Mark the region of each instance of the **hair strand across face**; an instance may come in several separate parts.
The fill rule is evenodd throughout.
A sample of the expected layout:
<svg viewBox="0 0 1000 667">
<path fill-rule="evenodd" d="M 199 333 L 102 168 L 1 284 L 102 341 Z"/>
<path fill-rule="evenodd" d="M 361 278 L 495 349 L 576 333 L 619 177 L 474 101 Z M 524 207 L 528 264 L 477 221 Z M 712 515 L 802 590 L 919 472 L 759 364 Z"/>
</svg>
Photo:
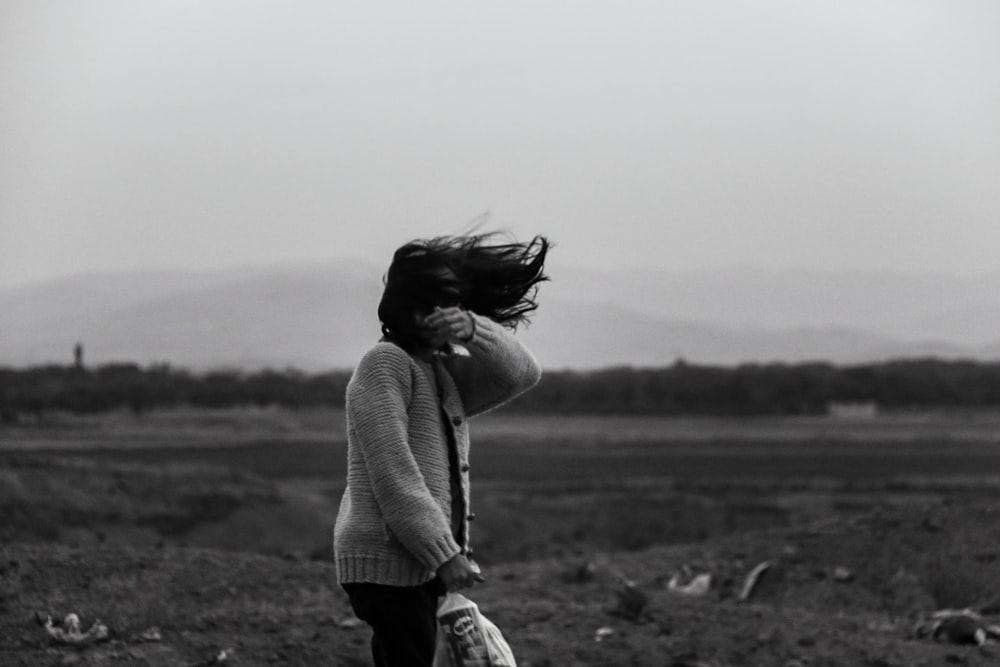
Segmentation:
<svg viewBox="0 0 1000 667">
<path fill-rule="evenodd" d="M 392 340 L 406 349 L 413 350 L 420 346 L 421 338 L 416 322 L 416 316 L 430 312 L 437 306 L 457 305 L 513 329 L 526 322 L 538 306 L 536 299 L 538 284 L 549 279 L 544 273 L 544 263 L 551 244 L 544 236 L 537 236 L 528 242 L 495 243 L 495 233 L 464 236 L 447 236 L 409 242 L 397 250 L 385 278 L 385 288 L 378 310 L 384 333 Z"/>
</svg>

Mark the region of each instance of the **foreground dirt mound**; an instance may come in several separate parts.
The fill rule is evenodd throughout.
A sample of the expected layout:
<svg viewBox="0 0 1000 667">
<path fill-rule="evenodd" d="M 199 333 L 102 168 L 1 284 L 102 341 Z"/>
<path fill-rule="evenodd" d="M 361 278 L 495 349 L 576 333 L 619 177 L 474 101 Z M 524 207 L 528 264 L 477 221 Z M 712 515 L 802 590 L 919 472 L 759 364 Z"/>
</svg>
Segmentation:
<svg viewBox="0 0 1000 667">
<path fill-rule="evenodd" d="M 578 665 L 722 666 L 834 666 L 989 665 L 1000 661 L 1000 644 L 959 645 L 916 635 L 915 624 L 940 607 L 973 606 L 989 624 L 998 610 L 1000 579 L 996 575 L 1000 545 L 999 504 L 953 504 L 885 509 L 873 514 L 790 530 L 748 534 L 703 544 L 661 548 L 626 554 L 594 554 L 592 558 L 509 564 L 489 569 L 487 584 L 470 595 L 509 638 L 522 667 Z M 355 624 L 329 564 L 298 559 L 173 547 L 138 549 L 9 544 L 0 548 L 0 650 L 4 666 L 71 665 L 368 665 L 368 630 Z M 97 618 L 109 627 L 110 638 L 81 648 L 57 642 L 35 621 L 38 613 L 60 619 L 72 611 L 86 630 Z M 754 587 L 745 587 L 748 573 L 767 562 Z"/>
</svg>

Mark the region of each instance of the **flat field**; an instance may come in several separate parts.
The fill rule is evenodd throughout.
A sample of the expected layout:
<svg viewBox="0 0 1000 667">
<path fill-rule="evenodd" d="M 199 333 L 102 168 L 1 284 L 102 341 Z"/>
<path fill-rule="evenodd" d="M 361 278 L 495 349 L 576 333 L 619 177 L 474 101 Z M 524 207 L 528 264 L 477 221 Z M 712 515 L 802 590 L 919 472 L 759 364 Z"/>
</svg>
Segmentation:
<svg viewBox="0 0 1000 667">
<path fill-rule="evenodd" d="M 818 478 L 855 479 L 921 476 L 955 481 L 965 477 L 982 478 L 1000 475 L 1000 413 L 943 413 L 894 414 L 858 420 L 817 417 L 755 418 L 490 414 L 472 421 L 474 479 L 517 482 L 583 482 L 633 479 L 754 478 Z M 136 415 L 126 412 L 84 417 L 52 414 L 34 424 L 0 426 L 0 455 L 29 452 L 86 457 L 94 460 L 155 463 L 188 462 L 238 467 L 270 478 L 305 477 L 335 480 L 343 477 L 346 445 L 342 410 L 260 410 L 171 410 Z"/>
<path fill-rule="evenodd" d="M 938 644 L 915 629 L 935 609 L 971 607 L 1000 625 L 1000 596 L 996 576 L 1000 496 L 1000 414 L 899 414 L 854 421 L 821 418 L 743 419 L 606 416 L 527 416 L 497 413 L 473 421 L 473 542 L 488 582 L 471 594 L 506 633 L 523 667 L 563 665 L 872 666 L 996 664 L 997 648 Z M 0 653 L 12 667 L 42 664 L 143 664 L 158 667 L 205 664 L 225 648 L 236 665 L 368 665 L 367 628 L 353 624 L 345 596 L 335 583 L 330 535 L 344 481 L 344 417 L 340 411 L 176 411 L 91 416 L 46 415 L 34 423 L 0 425 Z M 116 633 L 114 639 L 87 649 L 54 645 L 31 618 L 34 611 L 104 619 Z M 677 594 L 667 582 L 697 573 L 712 574 L 712 589 L 701 598 Z M 772 567 L 750 601 L 734 597 L 748 571 L 763 561 Z M 636 586 L 647 602 L 636 614 L 622 606 L 624 586 Z M 152 627 L 163 639 L 146 639 Z"/>
<path fill-rule="evenodd" d="M 753 528 L 794 525 L 823 516 L 864 511 L 878 504 L 945 498 L 1000 496 L 1000 414 L 901 413 L 859 420 L 821 418 L 713 418 L 571 415 L 521 415 L 498 412 L 472 421 L 473 509 L 477 516 L 473 534 L 480 559 L 487 563 L 586 553 L 593 549 L 638 549 L 653 545 L 697 541 Z M 319 558 L 329 557 L 329 535 L 344 480 L 346 450 L 342 410 L 255 410 L 176 410 L 134 414 L 125 412 L 92 416 L 50 415 L 36 423 L 4 426 L 0 431 L 0 466 L 27 459 L 80 460 L 97 467 L 139 465 L 156 469 L 185 466 L 222 468 L 250 475 L 272 486 L 280 504 L 249 503 L 245 497 L 260 497 L 259 490 L 212 504 L 213 512 L 170 519 L 174 537 L 201 546 L 274 552 L 298 550 Z M 105 537 L 121 531 L 103 530 Z"/>
</svg>

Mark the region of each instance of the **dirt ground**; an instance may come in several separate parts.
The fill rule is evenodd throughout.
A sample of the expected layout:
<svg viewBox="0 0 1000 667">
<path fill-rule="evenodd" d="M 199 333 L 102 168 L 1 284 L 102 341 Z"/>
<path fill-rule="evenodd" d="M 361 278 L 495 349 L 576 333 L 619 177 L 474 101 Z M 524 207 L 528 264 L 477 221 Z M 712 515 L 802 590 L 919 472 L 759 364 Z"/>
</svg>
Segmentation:
<svg viewBox="0 0 1000 667">
<path fill-rule="evenodd" d="M 806 527 L 745 533 L 702 543 L 631 552 L 498 565 L 487 570 L 487 582 L 469 595 L 506 635 L 522 667 L 591 666 L 718 667 L 745 665 L 766 667 L 994 665 L 1000 662 L 1000 643 L 960 644 L 919 636 L 917 629 L 935 609 L 969 607 L 983 615 L 983 626 L 1000 623 L 1000 502 L 978 501 L 881 508 L 865 515 L 820 521 Z M 345 596 L 335 584 L 333 565 L 296 555 L 274 556 L 169 546 L 139 548 L 10 543 L 0 546 L 0 662 L 7 667 L 62 665 L 135 665 L 186 667 L 214 665 L 368 665 L 369 630 L 353 621 Z M 58 620 L 71 612 L 79 615 L 84 630 L 98 619 L 109 627 L 110 638 L 83 648 L 54 641 L 36 619 L 50 615 Z M 700 573 L 712 577 L 707 592 L 698 596 L 676 590 Z M 740 597 L 751 569 L 769 563 L 745 600 Z"/>
</svg>

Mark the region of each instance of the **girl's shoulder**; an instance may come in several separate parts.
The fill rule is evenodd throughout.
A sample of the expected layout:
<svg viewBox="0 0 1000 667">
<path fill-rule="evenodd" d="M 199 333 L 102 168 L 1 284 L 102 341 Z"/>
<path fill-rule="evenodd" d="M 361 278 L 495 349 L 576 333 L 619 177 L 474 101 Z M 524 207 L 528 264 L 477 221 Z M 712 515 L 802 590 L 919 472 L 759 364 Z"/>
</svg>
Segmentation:
<svg viewBox="0 0 1000 667">
<path fill-rule="evenodd" d="M 386 341 L 379 341 L 363 355 L 355 370 L 354 375 L 370 373 L 387 374 L 397 373 L 402 374 L 409 374 L 415 363 L 410 355 L 396 344 Z"/>
<path fill-rule="evenodd" d="M 353 371 L 347 386 L 348 403 L 355 403 L 374 393 L 390 392 L 408 396 L 412 389 L 414 370 L 414 363 L 408 353 L 392 343 L 379 341 L 365 353 Z"/>
</svg>

